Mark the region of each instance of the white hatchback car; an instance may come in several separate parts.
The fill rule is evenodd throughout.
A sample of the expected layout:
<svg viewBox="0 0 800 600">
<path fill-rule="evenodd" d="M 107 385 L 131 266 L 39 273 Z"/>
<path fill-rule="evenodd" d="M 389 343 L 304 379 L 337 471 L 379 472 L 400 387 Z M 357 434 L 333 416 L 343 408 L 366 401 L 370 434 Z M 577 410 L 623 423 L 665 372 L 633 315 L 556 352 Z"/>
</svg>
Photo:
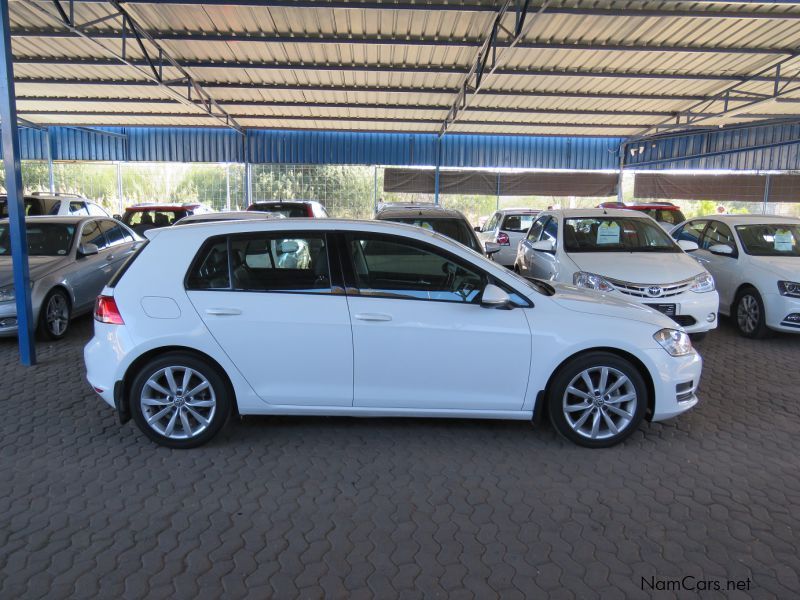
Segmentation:
<svg viewBox="0 0 800 600">
<path fill-rule="evenodd" d="M 698 243 L 699 249 L 691 253 L 714 277 L 720 297 L 720 313 L 733 316 L 740 334 L 754 338 L 763 337 L 770 329 L 800 334 L 800 220 L 787 217 L 752 215 L 714 215 L 689 220 L 674 229 L 671 235 L 677 240 Z"/>
<path fill-rule="evenodd" d="M 475 227 L 479 240 L 484 243 L 489 242 L 498 243 L 500 250 L 492 255 L 492 260 L 509 268 L 513 268 L 519 243 L 524 239 L 532 223 L 540 211 L 536 209 L 514 208 L 497 210 L 485 223 L 482 227 Z"/>
<path fill-rule="evenodd" d="M 476 418 L 537 420 L 545 411 L 559 432 L 576 443 L 591 447 L 607 447 L 628 437 L 644 417 L 656 421 L 676 416 L 695 405 L 702 364 L 687 335 L 665 316 L 634 303 L 575 288 L 526 280 L 449 238 L 418 227 L 377 221 L 301 220 L 290 219 L 203 224 L 148 231 L 149 243 L 126 265 L 97 299 L 94 336 L 85 349 L 86 374 L 93 389 L 126 420 L 131 416 L 145 434 L 160 444 L 185 449 L 212 439 L 230 415 L 318 415 Z M 302 244 L 311 249 L 309 262 L 284 266 L 280 256 Z M 504 377 L 475 377 L 501 371 Z"/>
<path fill-rule="evenodd" d="M 681 249 L 696 249 L 696 244 L 681 242 L 682 248 L 649 216 L 634 211 L 617 209 L 566 209 L 543 212 L 532 225 L 525 240 L 519 246 L 515 270 L 524 275 L 542 279 L 570 283 L 610 295 L 635 301 L 665 314 L 691 334 L 699 336 L 716 327 L 719 299 L 712 276 Z"/>
</svg>

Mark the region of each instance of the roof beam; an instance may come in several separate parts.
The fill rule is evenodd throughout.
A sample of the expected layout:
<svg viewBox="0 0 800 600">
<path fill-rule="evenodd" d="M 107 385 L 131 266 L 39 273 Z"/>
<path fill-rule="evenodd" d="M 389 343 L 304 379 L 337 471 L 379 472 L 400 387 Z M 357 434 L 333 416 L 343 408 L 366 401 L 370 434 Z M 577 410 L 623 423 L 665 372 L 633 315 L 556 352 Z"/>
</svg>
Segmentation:
<svg viewBox="0 0 800 600">
<path fill-rule="evenodd" d="M 449 39 L 445 37 L 352 36 L 348 35 L 311 35 L 287 33 L 268 34 L 243 32 L 169 31 L 151 32 L 150 36 L 159 41 L 191 41 L 229 43 L 321 44 L 422 46 L 435 47 L 480 47 L 481 39 Z M 794 54 L 790 49 L 759 47 L 714 47 L 690 45 L 682 46 L 605 44 L 523 40 L 515 45 L 520 49 L 560 50 L 610 52 L 706 53 L 723 54 L 769 55 L 776 56 Z M 69 31 L 54 29 L 14 29 L 11 36 L 15 38 L 46 38 L 50 39 L 73 38 L 78 36 Z M 92 37 L 96 39 L 121 39 L 122 32 L 114 29 L 92 30 Z M 509 40 L 500 40 L 495 44 L 501 48 L 510 45 Z"/>
<path fill-rule="evenodd" d="M 191 60 L 185 59 L 180 62 L 185 68 L 201 69 L 205 68 L 267 70 L 355 72 L 403 73 L 447 75 L 464 75 L 464 66 L 444 66 L 440 65 L 416 66 L 385 64 L 374 64 L 368 65 L 354 64 L 292 63 L 285 63 L 274 61 L 225 61 Z M 506 69 L 496 68 L 484 74 L 484 78 L 490 74 L 503 76 L 585 78 L 636 79 L 737 82 L 746 80 L 750 82 L 773 82 L 774 78 L 770 76 L 747 77 L 715 73 L 677 73 L 606 71 L 581 69 L 564 71 L 543 69 Z M 112 59 L 59 56 L 50 57 L 38 56 L 14 56 L 14 64 L 102 67 L 119 65 L 119 61 Z M 126 64 L 139 68 L 150 68 L 150 60 L 127 58 Z M 476 75 L 478 71 L 472 71 L 471 78 Z M 474 86 L 469 86 L 471 94 Z"/>
<path fill-rule="evenodd" d="M 400 1 L 388 0 L 381 2 L 375 1 L 315 0 L 127 0 L 125 4 L 228 6 L 303 9 L 375 10 L 412 11 L 497 12 L 497 6 L 492 3 L 465 4 L 461 2 L 431 3 L 416 1 Z M 682 17 L 712 19 L 800 19 L 800 13 L 772 9 L 762 10 L 737 10 L 728 8 L 714 9 L 669 9 L 666 2 L 660 9 L 654 9 L 583 7 L 553 7 L 547 13 L 587 16 L 658 17 Z M 692 4 L 696 6 L 752 4 L 752 0 L 734 0 L 727 2 L 719 2 L 696 0 Z M 799 2 L 778 0 L 772 4 L 786 6 L 797 5 Z M 536 11 L 541 7 L 541 1 L 531 5 L 529 10 Z M 87 2 L 101 2 L 104 0 L 83 0 Z"/>
<path fill-rule="evenodd" d="M 224 82 L 204 81 L 203 86 L 208 89 L 235 89 L 264 91 L 317 92 L 415 94 L 449 94 L 456 93 L 458 89 L 446 87 L 395 87 L 373 86 L 340 86 L 289 84 L 278 83 L 272 84 L 249 82 Z M 701 95 L 673 94 L 636 94 L 613 92 L 581 92 L 542 90 L 484 89 L 479 92 L 480 96 L 495 97 L 545 98 L 591 99 L 597 98 L 628 100 L 678 101 L 687 102 L 699 101 L 706 98 Z M 129 87 L 150 87 L 152 82 L 144 80 L 126 80 L 79 78 L 75 79 L 24 77 L 14 77 L 17 84 L 34 84 L 50 86 L 108 86 L 124 88 Z M 754 99 L 752 94 L 731 95 L 731 102 L 743 102 Z M 800 98 L 779 98 L 777 102 L 800 103 Z"/>
<path fill-rule="evenodd" d="M 111 11 L 102 21 L 115 18 L 119 19 L 121 29 L 126 34 L 122 37 L 119 52 L 92 37 L 91 29 L 75 20 L 73 0 L 69 0 L 68 13 L 61 4 L 61 0 L 52 0 L 56 13 L 35 0 L 22 0 L 32 10 L 74 33 L 82 38 L 102 54 L 111 57 L 105 62 L 116 65 L 123 64 L 136 69 L 142 76 L 154 83 L 173 99 L 202 113 L 227 127 L 240 131 L 238 124 L 224 111 L 183 66 L 173 59 L 121 5 L 117 0 L 107 0 Z M 164 66 L 180 74 L 181 87 L 166 85 L 163 76 Z M 129 58 L 127 39 L 131 37 L 130 46 L 135 42 L 143 59 L 137 64 Z"/>
<path fill-rule="evenodd" d="M 248 108 L 350 109 L 363 110 L 420 111 L 447 111 L 450 106 L 439 104 L 386 104 L 376 103 L 362 104 L 350 102 L 305 102 L 249 100 L 219 100 L 219 104 L 227 107 Z M 585 109 L 535 108 L 503 107 L 490 107 L 483 106 L 470 108 L 473 113 L 499 113 L 529 115 L 600 116 L 608 116 L 623 117 L 627 116 L 656 118 L 661 117 L 674 117 L 676 111 L 619 110 Z M 17 95 L 17 102 L 55 103 L 60 105 L 70 102 L 85 104 L 102 104 L 106 103 L 159 105 L 172 103 L 169 99 L 161 98 L 85 97 L 21 96 Z M 761 118 L 783 117 L 788 118 L 794 115 L 769 114 L 757 116 Z M 240 113 L 240 116 L 270 116 L 254 113 Z"/>
</svg>

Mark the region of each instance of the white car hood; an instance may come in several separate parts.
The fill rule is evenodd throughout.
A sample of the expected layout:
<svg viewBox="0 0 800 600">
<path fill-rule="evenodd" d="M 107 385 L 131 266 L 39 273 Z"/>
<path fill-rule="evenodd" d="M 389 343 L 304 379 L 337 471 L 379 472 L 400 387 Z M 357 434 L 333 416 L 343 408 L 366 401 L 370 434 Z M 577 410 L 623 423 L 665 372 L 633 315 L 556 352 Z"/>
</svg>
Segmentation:
<svg viewBox="0 0 800 600">
<path fill-rule="evenodd" d="M 778 278 L 789 281 L 800 282 L 800 257 L 784 256 L 751 256 L 750 258 L 754 266 L 761 268 L 775 274 Z"/>
<path fill-rule="evenodd" d="M 686 280 L 703 272 L 703 268 L 694 260 L 683 252 L 668 253 L 664 252 L 638 252 L 632 253 L 622 252 L 583 253 L 568 253 L 569 258 L 583 271 L 622 281 L 641 284 L 662 284 L 673 283 Z"/>
<path fill-rule="evenodd" d="M 671 319 L 655 310 L 638 303 L 599 292 L 561 283 L 548 282 L 557 291 L 550 299 L 564 308 L 573 311 L 638 321 L 652 325 L 659 329 L 663 328 L 682 329 L 679 325 Z"/>
</svg>

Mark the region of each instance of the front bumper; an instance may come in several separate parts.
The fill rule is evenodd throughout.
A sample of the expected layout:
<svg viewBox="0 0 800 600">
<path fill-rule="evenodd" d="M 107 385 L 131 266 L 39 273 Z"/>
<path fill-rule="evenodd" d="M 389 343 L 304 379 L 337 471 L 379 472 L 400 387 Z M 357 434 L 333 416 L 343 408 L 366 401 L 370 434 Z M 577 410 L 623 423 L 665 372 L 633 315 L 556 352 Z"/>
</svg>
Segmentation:
<svg viewBox="0 0 800 600">
<path fill-rule="evenodd" d="M 0 337 L 7 337 L 16 336 L 18 331 L 17 318 L 16 303 L 12 301 L 13 302 L 4 302 L 0 303 Z"/>
<path fill-rule="evenodd" d="M 694 407 L 698 402 L 696 391 L 699 384 L 702 370 L 702 358 L 695 352 L 689 355 L 675 358 L 662 349 L 649 349 L 644 351 L 651 366 L 650 372 L 652 376 L 655 394 L 655 399 L 651 421 L 660 421 L 672 418 Z"/>
<path fill-rule="evenodd" d="M 718 324 L 719 296 L 717 291 L 706 292 L 702 293 L 687 292 L 674 296 L 663 298 L 640 298 L 616 291 L 615 294 L 619 297 L 645 305 L 652 305 L 675 304 L 675 316 L 669 316 L 689 334 L 706 332 L 716 328 Z M 711 314 L 714 318 L 709 321 Z"/>
<path fill-rule="evenodd" d="M 763 300 L 765 305 L 766 319 L 767 326 L 772 329 L 792 333 L 800 333 L 800 299 L 784 296 L 777 293 L 764 294 Z"/>
</svg>

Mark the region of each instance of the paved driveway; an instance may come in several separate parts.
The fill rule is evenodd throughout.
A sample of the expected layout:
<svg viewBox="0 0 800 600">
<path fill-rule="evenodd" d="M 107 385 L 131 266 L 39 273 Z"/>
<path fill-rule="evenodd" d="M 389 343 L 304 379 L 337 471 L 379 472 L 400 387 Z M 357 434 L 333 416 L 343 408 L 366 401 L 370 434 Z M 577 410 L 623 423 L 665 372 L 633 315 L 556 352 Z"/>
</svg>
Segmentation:
<svg viewBox="0 0 800 600">
<path fill-rule="evenodd" d="M 212 444 L 193 451 L 175 451 L 154 446 L 130 424 L 119 428 L 114 413 L 93 395 L 83 378 L 82 347 L 91 332 L 91 320 L 82 318 L 64 343 L 40 345 L 40 364 L 31 370 L 18 366 L 15 341 L 0 339 L 0 598 L 242 598 L 495 597 L 624 598 L 651 595 L 650 588 L 709 580 L 725 586 L 730 579 L 750 589 L 738 596 L 796 598 L 800 590 L 800 336 L 751 341 L 737 337 L 726 322 L 700 345 L 706 364 L 699 407 L 670 423 L 646 425 L 622 446 L 603 451 L 583 450 L 561 440 L 548 426 L 537 430 L 522 422 L 313 418 L 254 418 L 232 424 Z"/>
</svg>

